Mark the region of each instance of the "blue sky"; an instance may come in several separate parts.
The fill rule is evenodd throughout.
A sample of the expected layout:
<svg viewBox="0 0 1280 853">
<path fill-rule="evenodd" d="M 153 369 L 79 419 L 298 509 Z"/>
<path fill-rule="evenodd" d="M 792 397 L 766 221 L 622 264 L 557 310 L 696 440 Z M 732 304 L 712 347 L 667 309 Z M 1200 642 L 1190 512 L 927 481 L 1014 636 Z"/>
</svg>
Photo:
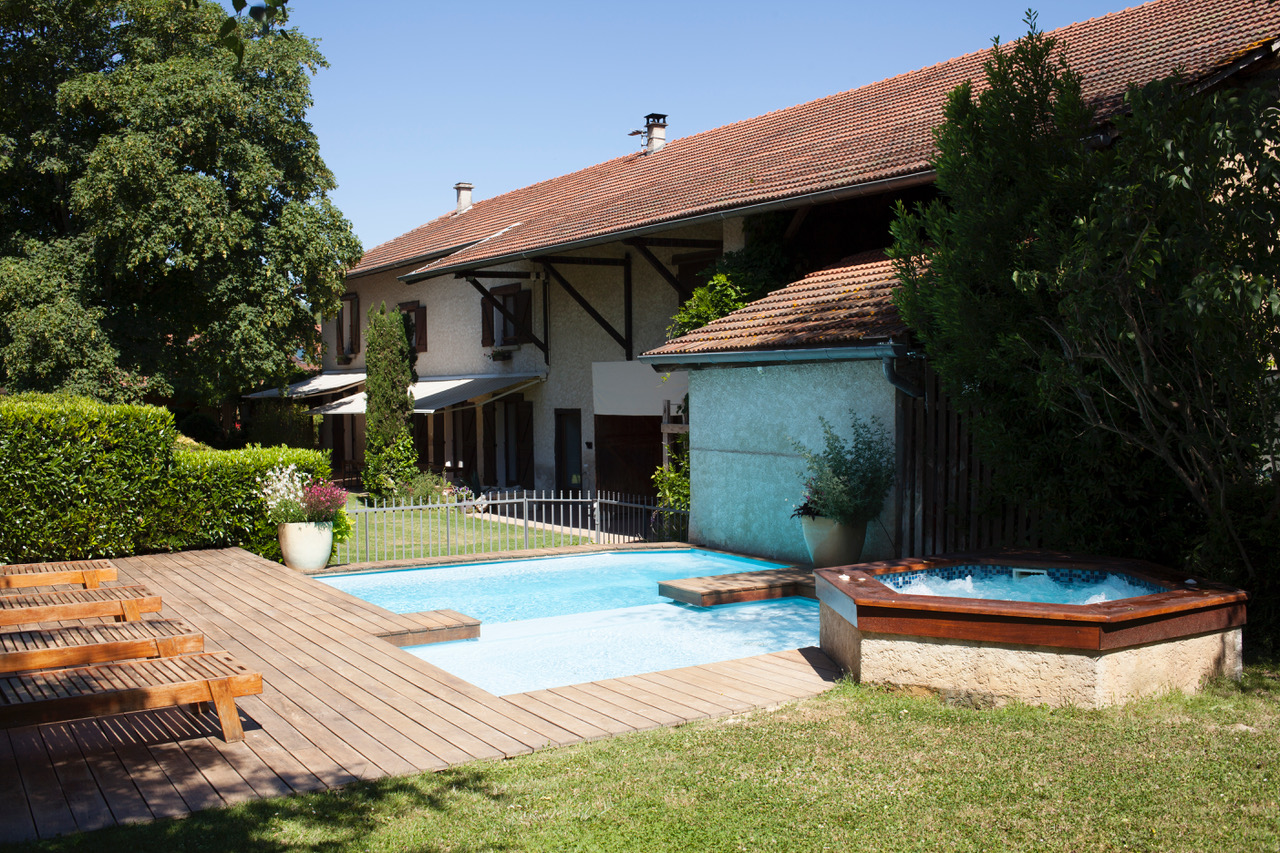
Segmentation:
<svg viewBox="0 0 1280 853">
<path fill-rule="evenodd" d="M 334 197 L 368 250 L 453 208 L 455 182 L 473 182 L 477 201 L 636 150 L 640 137 L 627 137 L 651 111 L 669 114 L 668 138 L 676 138 L 862 85 L 986 47 L 994 35 L 1006 42 L 1022 34 L 1027 0 L 975 0 L 971 2 L 758 2 L 754 0 L 651 0 L 645 3 L 527 2 L 420 3 L 409 0 L 291 0 L 290 24 L 316 40 L 330 64 L 313 79 L 314 108 L 309 113 L 325 159 L 340 183 Z M 1036 7 L 1044 30 L 1125 8 L 1125 0 L 1042 0 Z"/>
</svg>

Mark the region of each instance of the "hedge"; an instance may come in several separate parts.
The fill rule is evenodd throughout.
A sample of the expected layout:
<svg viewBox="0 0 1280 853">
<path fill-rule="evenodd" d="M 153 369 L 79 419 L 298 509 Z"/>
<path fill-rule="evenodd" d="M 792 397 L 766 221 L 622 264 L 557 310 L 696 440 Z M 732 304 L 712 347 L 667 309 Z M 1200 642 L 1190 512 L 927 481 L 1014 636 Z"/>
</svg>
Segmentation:
<svg viewBox="0 0 1280 853">
<path fill-rule="evenodd" d="M 330 476 L 327 452 L 283 447 L 175 452 L 176 433 L 171 413 L 154 406 L 107 405 L 87 399 L 44 395 L 0 396 L 0 563 L 121 556 L 147 551 L 240 545 L 269 556 L 275 552 L 274 530 L 265 525 L 265 508 L 257 492 L 259 480 L 272 466 L 293 464 L 314 476 Z"/>
<path fill-rule="evenodd" d="M 265 507 L 258 493 L 260 481 L 271 468 L 291 464 L 314 477 L 328 478 L 331 474 L 328 452 L 282 447 L 253 447 L 233 451 L 204 450 L 181 452 L 174 455 L 169 488 L 165 490 L 157 507 L 154 531 L 145 546 L 150 550 L 172 550 L 239 545 L 265 556 L 278 556 L 275 527 L 265 525 Z"/>
<path fill-rule="evenodd" d="M 107 405 L 83 398 L 36 395 L 0 396 L 0 561 L 17 562 L 111 556 L 136 552 L 150 524 L 149 510 L 157 494 L 165 488 L 176 433 L 169 412 L 151 406 Z"/>
</svg>

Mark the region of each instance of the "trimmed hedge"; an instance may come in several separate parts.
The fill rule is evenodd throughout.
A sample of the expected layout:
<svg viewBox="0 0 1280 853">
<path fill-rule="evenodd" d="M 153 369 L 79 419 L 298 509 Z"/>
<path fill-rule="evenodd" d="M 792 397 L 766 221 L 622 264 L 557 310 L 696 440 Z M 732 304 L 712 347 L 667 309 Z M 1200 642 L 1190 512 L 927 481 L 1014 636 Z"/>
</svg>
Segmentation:
<svg viewBox="0 0 1280 853">
<path fill-rule="evenodd" d="M 0 397 L 0 561 L 21 562 L 112 556 L 133 553 L 142 545 L 156 495 L 166 487 L 176 433 L 170 413 L 152 406 L 106 405 L 89 399 L 32 394 Z"/>
<path fill-rule="evenodd" d="M 277 557 L 276 527 L 265 523 L 265 506 L 258 492 L 260 480 L 272 467 L 292 465 L 314 477 L 331 477 L 331 469 L 327 452 L 286 447 L 251 447 L 232 451 L 204 450 L 181 452 L 174 455 L 170 484 L 160 499 L 154 531 L 146 545 L 149 550 L 172 550 L 239 545 L 264 556 Z"/>
<path fill-rule="evenodd" d="M 227 451 L 203 450 L 175 452 L 176 431 L 171 413 L 153 406 L 106 405 L 87 399 L 32 394 L 0 398 L 0 563 L 120 556 L 148 551 L 240 545 L 265 556 L 279 556 L 274 527 L 265 523 L 265 506 L 257 492 L 262 476 L 274 466 L 292 464 L 315 477 L 331 475 L 327 452 L 281 447 Z"/>
</svg>

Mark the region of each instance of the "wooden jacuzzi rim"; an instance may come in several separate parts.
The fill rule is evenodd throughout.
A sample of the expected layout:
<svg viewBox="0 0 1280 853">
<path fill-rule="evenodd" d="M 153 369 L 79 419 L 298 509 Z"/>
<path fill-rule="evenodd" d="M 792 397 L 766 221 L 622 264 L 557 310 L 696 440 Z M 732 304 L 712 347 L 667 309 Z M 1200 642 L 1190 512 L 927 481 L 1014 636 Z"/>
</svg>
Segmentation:
<svg viewBox="0 0 1280 853">
<path fill-rule="evenodd" d="M 1065 554 L 1047 551 L 1009 550 L 956 554 L 859 564 L 816 571 L 818 598 L 831 605 L 830 595 L 844 595 L 856 605 L 858 628 L 868 632 L 1093 650 L 1121 648 L 1244 625 L 1246 592 L 1143 561 Z M 1074 605 L 904 594 L 881 582 L 877 576 L 966 564 L 1101 570 L 1130 575 L 1163 587 L 1167 591 L 1091 605 Z"/>
</svg>

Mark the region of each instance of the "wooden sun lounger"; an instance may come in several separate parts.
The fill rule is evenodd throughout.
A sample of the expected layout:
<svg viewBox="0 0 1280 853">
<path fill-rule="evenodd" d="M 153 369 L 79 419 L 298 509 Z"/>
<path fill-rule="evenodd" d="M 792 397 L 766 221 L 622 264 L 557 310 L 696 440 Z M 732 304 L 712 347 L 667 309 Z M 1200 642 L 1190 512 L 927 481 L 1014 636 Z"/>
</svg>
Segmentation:
<svg viewBox="0 0 1280 853">
<path fill-rule="evenodd" d="M 204 636 L 177 620 L 143 620 L 134 622 L 103 623 L 0 633 L 0 674 L 85 665 L 142 658 L 161 657 L 202 652 L 204 648 Z"/>
<path fill-rule="evenodd" d="M 141 585 L 128 585 L 78 590 L 15 594 L 0 594 L 0 627 L 42 622 L 64 621 L 100 617 L 113 617 L 118 621 L 137 621 L 143 613 L 161 611 L 161 598 Z"/>
<path fill-rule="evenodd" d="M 236 662 L 228 652 L 211 653 L 97 665 L 83 668 L 53 670 L 0 677 L 0 728 L 73 720 L 81 718 L 210 702 L 215 706 L 225 741 L 243 741 L 244 735 L 234 698 L 262 692 L 262 677 Z"/>
<path fill-rule="evenodd" d="M 0 589 L 65 584 L 81 584 L 90 589 L 98 588 L 103 581 L 114 581 L 118 579 L 118 568 L 109 560 L 75 561 L 0 565 Z"/>
</svg>

